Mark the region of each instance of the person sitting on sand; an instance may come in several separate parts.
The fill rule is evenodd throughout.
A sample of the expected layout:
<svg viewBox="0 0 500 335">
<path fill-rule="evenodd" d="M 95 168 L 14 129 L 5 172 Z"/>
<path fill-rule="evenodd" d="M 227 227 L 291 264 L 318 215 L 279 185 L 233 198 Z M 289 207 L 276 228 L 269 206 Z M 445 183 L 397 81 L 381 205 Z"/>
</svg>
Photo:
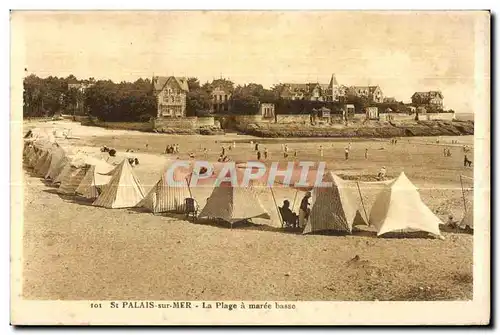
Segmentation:
<svg viewBox="0 0 500 335">
<path fill-rule="evenodd" d="M 298 218 L 297 214 L 293 212 L 290 208 L 290 203 L 288 200 L 284 200 L 283 205 L 280 210 L 284 223 L 291 226 L 292 228 L 298 227 Z"/>
<path fill-rule="evenodd" d="M 135 158 L 134 161 L 135 165 L 139 165 L 139 161 L 138 158 Z"/>
<path fill-rule="evenodd" d="M 453 229 L 457 229 L 458 227 L 458 222 L 455 220 L 454 219 L 452 214 L 451 213 L 448 217 L 448 221 L 446 222 L 446 226 Z"/>
<path fill-rule="evenodd" d="M 385 180 L 386 176 L 386 170 L 385 166 L 383 167 L 382 167 L 377 177 L 378 180 Z"/>
</svg>

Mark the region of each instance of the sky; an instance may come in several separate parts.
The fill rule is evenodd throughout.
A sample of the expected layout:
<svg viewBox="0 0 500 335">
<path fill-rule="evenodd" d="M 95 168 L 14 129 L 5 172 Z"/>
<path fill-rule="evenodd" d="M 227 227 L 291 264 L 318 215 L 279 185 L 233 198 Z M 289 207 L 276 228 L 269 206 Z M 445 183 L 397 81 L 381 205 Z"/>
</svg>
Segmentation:
<svg viewBox="0 0 500 335">
<path fill-rule="evenodd" d="M 458 112 L 472 112 L 475 75 L 475 53 L 478 43 L 476 21 L 485 17 L 479 12 L 344 12 L 320 11 L 311 12 L 287 11 L 219 12 L 213 11 L 101 12 L 13 12 L 11 19 L 15 23 L 11 38 L 21 38 L 24 42 L 24 55 L 16 55 L 30 72 L 42 77 L 74 75 L 79 78 L 110 79 L 114 81 L 130 81 L 155 75 L 197 76 L 202 83 L 220 77 L 228 78 L 237 84 L 256 82 L 268 87 L 283 82 L 313 82 L 328 83 L 332 74 L 344 85 L 379 85 L 384 94 L 407 102 L 415 91 L 442 90 L 445 108 L 451 108 Z"/>
</svg>

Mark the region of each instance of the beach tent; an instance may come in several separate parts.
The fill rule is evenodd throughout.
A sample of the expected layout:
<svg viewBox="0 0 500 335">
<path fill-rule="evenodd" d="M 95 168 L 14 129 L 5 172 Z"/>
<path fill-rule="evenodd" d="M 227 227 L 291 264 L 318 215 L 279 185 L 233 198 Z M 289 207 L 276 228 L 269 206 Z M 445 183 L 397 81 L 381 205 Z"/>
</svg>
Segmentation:
<svg viewBox="0 0 500 335">
<path fill-rule="evenodd" d="M 247 187 L 232 186 L 230 182 L 222 182 L 219 186 L 215 187 L 212 192 L 200 214 L 199 217 L 209 217 L 222 219 L 232 224 L 236 222 L 243 221 L 248 219 L 257 218 L 270 219 L 270 215 L 262 205 L 255 191 L 251 185 Z"/>
<path fill-rule="evenodd" d="M 48 149 L 44 149 L 41 154 L 35 165 L 34 170 L 37 175 L 43 177 L 47 171 L 44 170 L 47 166 L 47 161 L 49 165 L 50 163 L 50 152 Z"/>
<path fill-rule="evenodd" d="M 191 198 L 189 188 L 186 186 L 177 186 L 169 185 L 166 176 L 166 169 L 160 179 L 152 188 L 141 202 L 136 207 L 143 207 L 148 209 L 154 213 L 169 212 L 174 212 L 183 213 L 185 210 L 185 198 Z M 177 180 L 175 176 L 173 180 Z"/>
<path fill-rule="evenodd" d="M 415 185 L 402 172 L 399 177 L 389 184 L 385 186 L 377 197 L 371 209 L 369 220 L 369 224 L 376 227 L 378 236 L 391 232 L 407 232 L 424 231 L 441 237 L 439 226 L 442 222 L 422 201 L 419 193 Z"/>
<path fill-rule="evenodd" d="M 329 172 L 324 177 L 322 181 L 332 183 L 332 186 L 326 187 L 315 187 L 312 192 L 312 206 L 310 216 L 304 229 L 303 234 L 319 231 L 329 231 L 352 232 L 353 225 L 367 225 L 367 219 L 363 211 L 360 197 L 356 188 L 352 183 L 348 184 L 335 174 Z"/>
<path fill-rule="evenodd" d="M 75 170 L 85 166 L 87 164 L 92 164 L 99 160 L 86 154 L 81 152 L 76 152 L 75 154 L 71 154 L 67 153 L 61 161 L 60 165 L 58 167 L 57 171 L 53 173 L 53 183 L 57 184 L 62 182 L 68 174 L 72 174 Z"/>
<path fill-rule="evenodd" d="M 54 180 L 57 176 L 62 170 L 69 159 L 67 157 L 67 153 L 63 148 L 59 147 L 58 148 L 54 148 L 54 149 L 51 154 L 51 159 L 50 164 L 48 170 L 45 175 L 45 179 Z"/>
<path fill-rule="evenodd" d="M 108 184 L 111 179 L 111 175 L 109 174 L 115 167 L 103 161 L 101 162 L 103 163 L 90 165 L 86 172 L 85 176 L 84 176 L 76 190 L 76 193 L 81 196 L 88 199 L 94 199 L 98 197 L 104 186 Z"/>
<path fill-rule="evenodd" d="M 37 173 L 47 179 L 48 172 L 50 171 L 51 167 L 54 168 L 60 161 L 64 156 L 65 155 L 65 151 L 57 144 L 53 144 L 50 149 L 47 150 L 47 154 L 43 162 L 36 171 Z"/>
<path fill-rule="evenodd" d="M 471 206 L 465 213 L 464 217 L 461 222 L 460 224 L 460 228 L 464 229 L 467 227 L 471 228 L 469 229 L 474 229 L 473 220 L 474 222 L 473 213 L 473 206 Z"/>
<path fill-rule="evenodd" d="M 58 193 L 70 195 L 74 195 L 77 189 L 85 175 L 88 169 L 87 165 L 83 167 L 74 167 L 70 172 L 66 174 L 61 182 L 60 187 L 59 185 Z"/>
<path fill-rule="evenodd" d="M 109 208 L 125 208 L 134 207 L 144 198 L 145 192 L 128 161 L 128 159 L 124 159 L 119 165 L 107 174 L 111 175 L 111 179 L 108 184 L 104 187 L 102 192 L 99 196 L 93 203 L 93 205 Z"/>
</svg>

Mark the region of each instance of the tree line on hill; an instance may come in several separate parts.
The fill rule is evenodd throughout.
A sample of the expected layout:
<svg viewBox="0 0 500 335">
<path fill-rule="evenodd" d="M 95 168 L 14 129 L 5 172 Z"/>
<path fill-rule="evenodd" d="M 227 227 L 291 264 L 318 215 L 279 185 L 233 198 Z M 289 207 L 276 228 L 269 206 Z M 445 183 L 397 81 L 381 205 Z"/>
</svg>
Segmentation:
<svg viewBox="0 0 500 335">
<path fill-rule="evenodd" d="M 156 116 L 157 110 L 151 79 L 139 79 L 134 82 L 125 82 L 115 83 L 110 80 L 96 80 L 92 78 L 81 80 L 70 74 L 67 78 L 50 76 L 44 79 L 32 74 L 24 78 L 23 105 L 23 115 L 27 117 L 50 116 L 60 113 L 90 115 L 104 121 L 139 122 L 145 122 Z M 309 114 L 315 108 L 327 107 L 334 113 L 340 113 L 346 103 L 354 104 L 356 112 L 362 112 L 367 106 L 377 106 L 381 112 L 389 108 L 396 112 L 407 112 L 407 106 L 402 102 L 394 102 L 374 104 L 369 102 L 367 98 L 348 94 L 341 102 L 327 102 L 303 100 L 287 100 L 279 98 L 283 86 L 278 84 L 267 90 L 261 84 L 252 83 L 241 85 L 236 85 L 231 81 L 223 78 L 201 84 L 197 78 L 193 77 L 187 79 L 189 90 L 186 101 L 186 115 L 191 116 L 201 116 L 211 113 L 213 89 L 220 88 L 231 94 L 230 105 L 230 113 L 239 115 L 258 114 L 260 103 L 276 103 L 276 114 Z M 82 91 L 76 84 L 81 84 L 86 88 Z"/>
</svg>

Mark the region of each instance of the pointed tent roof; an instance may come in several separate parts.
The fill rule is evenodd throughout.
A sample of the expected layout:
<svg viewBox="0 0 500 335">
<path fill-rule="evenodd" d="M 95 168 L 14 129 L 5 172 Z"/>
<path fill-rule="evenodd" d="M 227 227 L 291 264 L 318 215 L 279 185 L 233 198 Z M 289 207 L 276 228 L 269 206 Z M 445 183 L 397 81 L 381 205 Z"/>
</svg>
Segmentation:
<svg viewBox="0 0 500 335">
<path fill-rule="evenodd" d="M 144 197 L 145 192 L 128 161 L 128 159 L 124 159 L 116 168 L 109 173 L 112 177 L 108 184 L 104 187 L 103 191 L 94 202 L 93 205 L 109 208 L 127 208 L 136 206 Z"/>
<path fill-rule="evenodd" d="M 304 229 L 303 234 L 319 231 L 337 231 L 352 232 L 353 225 L 360 224 L 366 225 L 367 219 L 361 207 L 361 200 L 355 189 L 336 175 L 330 172 L 325 175 L 323 181 L 332 183 L 332 187 L 315 187 L 312 193 L 313 203 L 310 216 L 306 226 Z"/>
<path fill-rule="evenodd" d="M 160 178 L 144 198 L 136 207 L 143 207 L 148 209 L 154 213 L 169 212 L 184 212 L 185 208 L 185 198 L 191 198 L 188 186 L 178 186 L 168 185 L 168 181 L 166 177 L 167 170 L 171 165 L 173 161 L 169 161 L 165 166 Z M 188 178 L 185 169 L 176 169 L 174 172 L 174 180 L 177 181 Z"/>
<path fill-rule="evenodd" d="M 103 187 L 108 184 L 111 179 L 110 175 L 98 173 L 96 169 L 96 165 L 91 165 L 87 171 L 85 175 L 78 186 L 75 192 L 85 198 L 92 199 L 96 199 L 99 195 L 99 191 L 98 189 Z"/>
<path fill-rule="evenodd" d="M 208 217 L 219 218 L 231 223 L 242 221 L 247 219 L 256 218 L 270 219 L 270 215 L 263 206 L 251 184 L 246 187 L 235 186 L 234 188 L 229 181 L 224 181 L 218 186 L 214 188 L 205 206 L 198 217 Z M 236 178 L 240 185 L 242 178 L 242 173 L 241 169 L 236 169 L 237 174 Z"/>
<path fill-rule="evenodd" d="M 85 175 L 87 171 L 88 167 L 75 168 L 77 167 L 72 167 L 71 171 L 65 175 L 62 181 L 58 190 L 58 193 L 65 194 L 69 194 L 74 195 L 77 189 Z"/>
<path fill-rule="evenodd" d="M 439 226 L 442 222 L 422 201 L 419 193 L 415 185 L 402 172 L 398 178 L 391 183 L 386 185 L 377 197 L 373 205 L 370 213 L 369 224 L 377 228 L 377 235 L 379 236 L 389 232 L 406 231 L 422 231 L 441 236 Z"/>
<path fill-rule="evenodd" d="M 52 179 L 61 171 L 64 166 L 64 159 L 66 156 L 66 152 L 63 148 L 59 147 L 52 149 L 50 163 L 44 177 L 46 179 Z"/>
</svg>

